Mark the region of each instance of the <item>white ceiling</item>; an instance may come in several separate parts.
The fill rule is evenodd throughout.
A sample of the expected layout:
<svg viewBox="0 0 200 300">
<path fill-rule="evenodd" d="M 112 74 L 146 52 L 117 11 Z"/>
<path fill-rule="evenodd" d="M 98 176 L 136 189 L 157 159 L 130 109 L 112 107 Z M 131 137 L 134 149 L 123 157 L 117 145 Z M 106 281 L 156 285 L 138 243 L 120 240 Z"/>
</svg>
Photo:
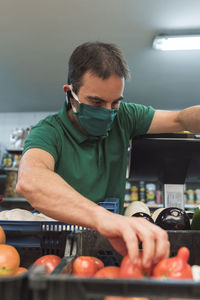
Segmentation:
<svg viewBox="0 0 200 300">
<path fill-rule="evenodd" d="M 151 46 L 153 37 L 158 33 L 185 32 L 200 32 L 200 0 L 53 0 L 0 0 L 0 112 L 58 111 L 64 100 L 65 96 L 62 90 L 62 85 L 66 82 L 67 66 L 68 59 L 76 46 L 87 41 L 102 41 L 116 43 L 122 50 L 129 64 L 132 74 L 131 80 L 127 82 L 124 95 L 128 101 L 149 105 L 162 109 L 180 109 L 192 105 L 199 105 L 200 91 L 200 51 L 164 52 L 153 50 Z"/>
</svg>

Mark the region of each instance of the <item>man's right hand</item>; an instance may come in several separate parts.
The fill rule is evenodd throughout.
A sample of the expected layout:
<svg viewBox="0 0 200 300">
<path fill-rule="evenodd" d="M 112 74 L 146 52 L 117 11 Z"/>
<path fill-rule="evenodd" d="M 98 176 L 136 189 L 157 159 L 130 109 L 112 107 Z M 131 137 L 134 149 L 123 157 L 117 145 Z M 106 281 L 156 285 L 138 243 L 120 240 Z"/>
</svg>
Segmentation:
<svg viewBox="0 0 200 300">
<path fill-rule="evenodd" d="M 109 239 L 109 240 L 112 245 L 120 254 L 124 256 L 127 254 L 129 255 L 132 262 L 136 264 L 139 259 L 139 242 L 142 242 L 143 254 L 143 266 L 147 268 L 154 264 L 158 263 L 161 259 L 169 256 L 170 248 L 170 244 L 168 240 L 168 235 L 166 231 L 155 225 L 143 218 L 122 216 L 106 211 L 102 217 L 102 214 L 99 223 L 97 221 L 97 230 L 100 234 Z"/>
</svg>

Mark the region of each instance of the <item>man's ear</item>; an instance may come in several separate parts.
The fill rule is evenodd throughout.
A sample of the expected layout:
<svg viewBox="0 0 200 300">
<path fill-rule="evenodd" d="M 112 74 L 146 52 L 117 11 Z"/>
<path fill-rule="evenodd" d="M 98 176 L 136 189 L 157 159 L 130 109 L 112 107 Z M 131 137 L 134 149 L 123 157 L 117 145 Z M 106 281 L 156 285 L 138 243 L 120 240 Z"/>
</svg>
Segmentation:
<svg viewBox="0 0 200 300">
<path fill-rule="evenodd" d="M 67 84 L 65 84 L 64 86 L 63 84 L 63 89 L 65 93 L 66 93 L 71 90 L 71 86 Z"/>
</svg>

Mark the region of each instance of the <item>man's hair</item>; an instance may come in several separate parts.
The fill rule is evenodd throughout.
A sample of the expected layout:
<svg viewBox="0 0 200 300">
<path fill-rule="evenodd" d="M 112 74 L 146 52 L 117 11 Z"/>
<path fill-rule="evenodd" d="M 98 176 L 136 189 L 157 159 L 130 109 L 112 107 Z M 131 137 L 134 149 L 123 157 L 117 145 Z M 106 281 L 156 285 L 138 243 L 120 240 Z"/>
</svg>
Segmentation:
<svg viewBox="0 0 200 300">
<path fill-rule="evenodd" d="M 116 45 L 112 44 L 97 42 L 87 42 L 77 47 L 72 54 L 69 61 L 68 78 L 68 84 L 72 84 L 74 92 L 77 94 L 82 84 L 82 79 L 84 74 L 88 71 L 94 75 L 104 80 L 108 78 L 112 75 L 117 75 L 126 79 L 128 79 L 129 75 L 129 71 L 128 66 L 126 62 L 120 49 Z"/>
</svg>

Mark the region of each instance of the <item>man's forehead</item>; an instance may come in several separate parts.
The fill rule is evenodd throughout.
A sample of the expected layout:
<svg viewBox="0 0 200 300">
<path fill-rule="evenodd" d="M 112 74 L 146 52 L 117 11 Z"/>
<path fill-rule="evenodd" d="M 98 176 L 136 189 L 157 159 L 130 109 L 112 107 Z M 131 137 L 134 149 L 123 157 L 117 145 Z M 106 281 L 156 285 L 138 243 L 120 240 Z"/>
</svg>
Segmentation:
<svg viewBox="0 0 200 300">
<path fill-rule="evenodd" d="M 81 88 L 84 92 L 87 91 L 90 93 L 93 93 L 101 91 L 107 93 L 107 92 L 115 94 L 114 93 L 120 94 L 123 92 L 124 86 L 124 78 L 122 78 L 116 75 L 112 75 L 106 79 L 103 79 L 99 77 L 94 75 L 87 72 L 83 77 L 81 81 L 81 83 L 80 90 Z M 118 97 L 120 96 L 122 95 L 118 95 Z"/>
</svg>

